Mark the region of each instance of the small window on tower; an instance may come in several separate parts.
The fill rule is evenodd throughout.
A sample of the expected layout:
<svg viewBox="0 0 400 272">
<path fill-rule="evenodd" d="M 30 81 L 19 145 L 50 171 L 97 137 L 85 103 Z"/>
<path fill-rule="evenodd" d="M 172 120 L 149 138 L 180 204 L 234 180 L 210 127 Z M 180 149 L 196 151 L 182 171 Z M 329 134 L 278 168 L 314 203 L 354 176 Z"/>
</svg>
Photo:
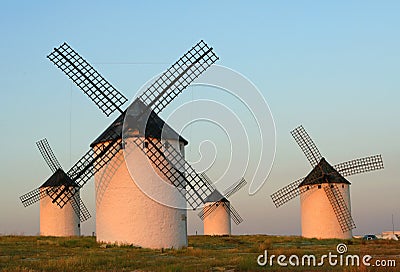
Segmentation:
<svg viewBox="0 0 400 272">
<path fill-rule="evenodd" d="M 344 185 L 342 183 L 342 188 L 344 188 Z"/>
<path fill-rule="evenodd" d="M 149 144 L 146 140 L 144 143 L 144 144 L 143 148 L 147 149 Z"/>
<path fill-rule="evenodd" d="M 331 188 L 335 187 L 333 186 L 335 185 L 330 185 Z"/>
<path fill-rule="evenodd" d="M 318 189 L 321 189 L 323 187 L 320 185 L 318 185 Z"/>
</svg>

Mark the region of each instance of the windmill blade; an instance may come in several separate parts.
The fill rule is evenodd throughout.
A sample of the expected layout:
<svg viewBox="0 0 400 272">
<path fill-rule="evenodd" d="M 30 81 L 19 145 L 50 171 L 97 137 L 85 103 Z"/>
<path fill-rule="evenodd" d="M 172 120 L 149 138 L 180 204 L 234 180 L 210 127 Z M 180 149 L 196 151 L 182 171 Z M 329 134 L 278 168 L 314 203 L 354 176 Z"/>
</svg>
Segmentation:
<svg viewBox="0 0 400 272">
<path fill-rule="evenodd" d="M 378 170 L 384 168 L 382 157 L 381 155 L 373 155 L 375 156 L 364 157 L 366 158 L 361 158 L 345 162 L 335 165 L 334 167 L 340 174 L 344 176 L 348 176 L 366 172 Z"/>
<path fill-rule="evenodd" d="M 202 221 L 203 220 L 214 211 L 215 211 L 218 206 L 219 206 L 219 202 L 214 202 L 210 205 L 208 205 L 204 207 L 203 208 L 198 214 L 198 215 Z"/>
<path fill-rule="evenodd" d="M 300 126 L 293 130 L 291 133 L 293 137 L 313 167 L 315 167 L 322 158 L 321 154 L 320 153 L 315 144 L 302 126 L 300 124 Z"/>
<path fill-rule="evenodd" d="M 237 226 L 238 225 L 244 220 L 242 218 L 233 206 L 229 203 L 229 205 L 227 205 L 224 203 L 223 207 L 224 207 L 227 213 L 230 214 L 231 218 Z"/>
<path fill-rule="evenodd" d="M 233 207 L 230 203 L 228 205 L 225 203 L 218 201 L 216 202 L 215 202 L 210 205 L 205 206 L 198 214 L 202 221 L 203 220 L 208 216 L 214 212 L 221 204 L 229 215 L 230 213 L 231 218 L 235 223 L 237 225 L 244 221 L 237 211 Z"/>
<path fill-rule="evenodd" d="M 46 190 L 41 190 L 41 188 L 40 187 L 33 190 L 21 196 L 20 197 L 21 203 L 26 207 L 35 203 L 47 196 L 56 194 L 60 189 L 60 187 L 54 186 L 55 184 L 50 183 Z M 65 173 L 62 169 L 58 168 L 53 174 L 50 178 L 50 179 L 59 172 Z"/>
<path fill-rule="evenodd" d="M 203 177 L 207 177 L 204 173 L 201 175 L 197 173 L 194 169 L 184 158 L 181 153 L 176 150 L 172 145 L 168 144 L 168 148 L 164 148 L 163 152 L 165 160 L 179 173 L 183 173 L 182 169 L 186 175 L 184 179 L 186 182 L 186 197 L 184 196 L 193 209 L 195 209 L 201 205 L 205 203 L 205 199 L 215 191 L 215 189 L 211 182 L 208 178 L 206 179 Z M 162 142 L 158 141 L 152 143 L 154 147 L 154 143 L 158 143 L 159 146 Z M 159 148 L 158 146 L 158 150 L 161 151 Z"/>
<path fill-rule="evenodd" d="M 37 188 L 19 197 L 24 207 L 26 207 L 35 203 L 47 196 L 49 195 L 43 190 L 40 190 L 40 188 Z"/>
<path fill-rule="evenodd" d="M 223 203 L 219 201 L 214 201 L 213 204 L 205 206 L 198 214 L 199 217 L 203 220 L 208 216 L 214 211 L 215 211 L 219 204 L 223 205 L 225 203 Z M 243 177 L 242 179 L 237 182 L 230 187 L 225 191 L 224 196 L 226 198 L 230 196 L 241 188 L 247 183 Z M 211 186 L 212 182 L 211 181 L 205 174 L 206 173 L 202 173 L 201 175 L 207 183 Z M 240 221 L 240 215 L 239 217 L 232 213 L 233 219 L 236 222 L 240 222 L 236 224 L 238 224 L 242 221 Z"/>
<path fill-rule="evenodd" d="M 53 173 L 58 169 L 62 169 L 62 168 L 59 162 L 55 156 L 46 138 L 45 138 L 36 142 L 36 144 L 41 154 L 50 168 Z"/>
<path fill-rule="evenodd" d="M 125 157 L 129 156 L 130 152 L 129 153 L 126 149 L 125 152 L 125 156 L 115 156 L 113 160 L 111 160 L 107 165 L 106 163 L 105 168 L 97 178 L 99 179 L 97 184 L 96 191 L 96 200 L 97 204 L 100 204 L 109 184 L 111 181 L 116 172 L 125 161 Z"/>
<path fill-rule="evenodd" d="M 352 229 L 356 228 L 355 224 L 352 218 L 349 210 L 343 198 L 342 194 L 338 188 L 336 184 L 330 184 L 330 186 L 325 186 L 324 189 L 327 196 L 331 204 L 338 221 L 343 232 L 343 233 Z"/>
<path fill-rule="evenodd" d="M 301 178 L 301 179 L 295 181 L 282 188 L 271 195 L 272 200 L 275 205 L 277 208 L 281 206 L 297 196 L 301 194 L 299 187 L 299 186 L 304 179 L 305 178 Z"/>
<path fill-rule="evenodd" d="M 96 146 L 98 150 L 94 151 L 95 150 L 91 149 L 86 153 L 83 156 L 67 173 L 73 182 L 77 184 L 79 188 L 82 188 L 90 178 L 103 167 L 120 151 L 121 147 L 121 142 L 119 139 L 115 139 L 107 143 L 103 143 Z M 49 195 L 52 199 L 58 206 L 62 208 L 74 195 L 71 188 L 65 186 L 55 191 L 51 192 Z"/>
<path fill-rule="evenodd" d="M 104 113 L 108 116 L 116 110 L 123 112 L 120 108 L 128 99 L 117 90 L 104 78 L 84 59 L 66 43 L 63 44 L 50 53 L 47 58 L 67 75 Z"/>
<path fill-rule="evenodd" d="M 48 196 L 49 196 L 48 191 L 49 190 L 40 190 L 40 188 L 37 188 L 26 194 L 20 197 L 22 204 L 26 207 L 37 202 L 38 201 Z M 75 212 L 79 217 L 81 222 L 83 222 L 90 218 L 91 216 L 88 210 L 78 195 L 74 195 L 76 196 L 72 198 L 70 202 Z"/>
<path fill-rule="evenodd" d="M 225 198 L 229 198 L 232 195 L 238 191 L 247 184 L 247 181 L 246 181 L 243 176 L 239 181 L 232 185 L 224 191 L 224 194 Z"/>
<path fill-rule="evenodd" d="M 104 133 L 104 139 L 110 139 L 109 141 L 97 144 L 94 149 L 91 149 L 83 155 L 81 159 L 75 163 L 67 173 L 70 178 L 81 188 L 83 187 L 90 178 L 110 161 L 121 149 L 121 137 L 120 132 L 117 127 L 111 129 L 107 129 Z"/>
<path fill-rule="evenodd" d="M 188 52 L 167 71 L 141 96 L 141 100 L 148 108 L 153 107 L 155 114 L 159 112 L 208 67 L 218 59 L 209 47 L 202 40 Z M 102 77 L 81 57 L 65 43 L 55 50 L 47 57 L 74 81 L 96 104 L 104 113 L 108 116 L 117 109 L 123 116 L 124 112 L 119 108 L 127 99 L 115 89 Z M 166 172 L 167 176 L 186 198 L 194 209 L 204 202 L 204 198 L 212 192 L 201 176 L 197 174 L 191 166 L 185 162 L 177 151 L 170 153 L 166 156 L 162 151 L 162 142 L 147 141 L 153 144 L 149 149 L 151 154 L 142 148 L 144 143 L 138 143 L 140 148 L 151 158 L 155 156 L 157 160 L 153 162 L 162 172 Z M 80 188 L 98 171 L 111 160 L 120 149 L 121 141 L 121 133 L 111 128 L 110 135 L 101 135 L 105 139 L 113 139 L 106 143 L 96 145 L 96 151 L 90 150 L 66 173 Z M 72 189 L 67 186 L 63 186 L 49 195 L 58 206 L 63 207 L 74 195 Z M 172 159 L 176 163 L 180 163 L 185 167 L 177 169 L 175 164 L 170 164 L 168 159 Z M 163 158 L 162 163 L 158 160 Z M 142 112 L 140 116 L 146 113 Z"/>
<path fill-rule="evenodd" d="M 47 195 L 52 199 L 52 203 L 58 204 L 57 205 L 61 208 L 63 208 L 71 199 L 74 196 L 75 192 L 75 188 L 68 186 L 61 185 L 61 186 L 54 187 L 50 190 L 46 190 Z"/>
<path fill-rule="evenodd" d="M 209 46 L 202 40 L 201 40 L 186 53 L 167 70 L 142 94 L 138 97 L 142 102 L 149 107 L 151 107 L 156 114 L 160 112 L 193 81 L 210 66 L 218 60 L 218 58 Z"/>
<path fill-rule="evenodd" d="M 78 193 L 75 194 L 74 197 L 71 198 L 70 202 L 73 209 L 78 216 L 81 223 L 89 219 L 91 216 L 88 210 L 84 204 L 82 200 L 79 195 L 79 191 L 78 189 Z"/>
<path fill-rule="evenodd" d="M 205 173 L 205 172 L 201 173 L 200 175 L 204 181 L 207 185 L 209 187 L 215 189 L 215 186 L 214 186 L 212 181 L 211 180 Z"/>
<path fill-rule="evenodd" d="M 56 186 L 51 186 L 42 191 L 40 187 L 20 196 L 21 203 L 26 207 L 35 203 L 47 196 L 54 195 L 60 192 L 60 188 Z M 63 172 L 62 168 L 60 164 L 54 154 L 46 138 L 43 139 L 36 142 L 40 152 L 48 165 L 55 175 L 58 170 Z"/>
<path fill-rule="evenodd" d="M 46 190 L 42 190 L 38 188 L 20 197 L 21 201 L 25 207 L 37 202 L 47 196 L 53 196 L 53 201 L 55 195 L 57 195 L 61 192 L 65 192 L 65 186 L 54 186 L 56 187 L 47 188 Z M 43 139 L 36 142 L 40 152 L 53 173 L 62 168 L 60 164 L 54 154 L 46 138 Z M 75 196 L 71 198 L 69 202 L 71 203 L 73 209 L 80 219 L 80 222 L 83 222 L 90 218 L 91 216 L 88 210 L 77 193 Z M 73 192 L 73 189 L 70 191 Z"/>
<path fill-rule="evenodd" d="M 191 165 L 185 161 L 182 155 L 171 145 L 163 145 L 161 141 L 155 138 L 151 139 L 145 139 L 141 137 L 132 137 L 130 140 L 145 153 L 154 166 L 174 185 L 186 200 L 189 205 L 194 209 L 199 207 L 205 203 L 206 197 L 212 193 L 214 189 L 208 185 L 207 181 L 193 169 Z M 130 144 L 128 140 L 125 145 L 128 149 Z"/>
<path fill-rule="evenodd" d="M 289 201 L 302 194 L 311 190 L 315 189 L 315 187 L 310 188 L 310 186 L 305 186 L 299 187 L 299 186 L 303 181 L 306 178 L 302 178 L 300 179 L 295 181 L 282 188 L 271 195 L 271 197 L 276 207 L 277 208 L 281 206 Z M 311 183 L 315 180 L 319 179 L 322 176 L 317 176 L 319 177 L 316 177 L 310 181 Z"/>
</svg>

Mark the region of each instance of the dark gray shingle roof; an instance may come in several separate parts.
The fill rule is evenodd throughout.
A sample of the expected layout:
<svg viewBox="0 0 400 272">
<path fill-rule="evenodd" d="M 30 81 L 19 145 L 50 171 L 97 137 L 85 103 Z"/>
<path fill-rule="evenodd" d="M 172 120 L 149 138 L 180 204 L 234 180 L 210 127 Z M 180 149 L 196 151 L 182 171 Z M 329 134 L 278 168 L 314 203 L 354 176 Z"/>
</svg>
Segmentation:
<svg viewBox="0 0 400 272">
<path fill-rule="evenodd" d="M 40 188 L 49 187 L 55 187 L 64 186 L 62 185 L 69 187 L 79 187 L 75 182 L 71 180 L 68 176 L 62 169 L 59 169 L 55 171 L 52 176 L 43 183 L 40 187 Z"/>
<path fill-rule="evenodd" d="M 145 115 L 137 119 L 133 114 L 135 109 L 137 112 L 146 111 L 146 106 L 139 100 L 135 100 L 132 105 L 128 112 L 128 116 L 126 116 L 126 111 L 122 114 L 97 138 L 92 142 L 90 146 L 92 147 L 100 143 L 122 138 L 122 132 L 124 119 L 127 118 L 131 130 L 139 129 L 139 133 L 137 135 L 160 139 L 161 139 L 161 135 L 165 139 L 178 139 L 186 145 L 189 143 L 173 129 L 167 124 L 155 113 L 151 110 L 150 117 L 147 121 Z M 141 131 L 144 126 L 146 128 L 145 132 Z"/>
<path fill-rule="evenodd" d="M 214 190 L 210 195 L 206 197 L 205 202 L 220 202 L 218 201 L 225 202 L 229 202 L 218 190 Z"/>
<path fill-rule="evenodd" d="M 319 184 L 326 183 L 337 183 L 352 184 L 346 179 L 335 169 L 324 159 L 326 158 L 322 158 L 321 160 L 314 168 L 305 178 L 301 184 L 300 183 L 299 187 L 309 185 Z"/>
</svg>

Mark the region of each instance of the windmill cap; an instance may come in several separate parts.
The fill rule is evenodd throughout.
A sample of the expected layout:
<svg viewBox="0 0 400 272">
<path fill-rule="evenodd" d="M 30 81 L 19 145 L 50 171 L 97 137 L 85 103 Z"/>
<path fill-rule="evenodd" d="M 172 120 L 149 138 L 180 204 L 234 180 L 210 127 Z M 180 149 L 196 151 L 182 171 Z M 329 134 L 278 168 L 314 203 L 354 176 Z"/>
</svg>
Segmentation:
<svg viewBox="0 0 400 272">
<path fill-rule="evenodd" d="M 144 120 L 145 118 L 144 116 L 137 118 L 134 113 L 140 112 L 144 112 L 147 110 L 147 106 L 143 104 L 144 103 L 137 99 L 131 105 L 127 116 L 126 111 L 119 116 L 100 136 L 93 141 L 90 145 L 92 147 L 100 143 L 106 142 L 122 138 L 122 131 L 125 118 L 126 118 L 129 124 L 129 129 L 135 132 L 135 136 L 144 136 L 159 139 L 163 138 L 172 140 L 177 139 L 185 145 L 189 143 L 181 136 L 164 121 L 153 111 L 151 111 L 148 120 Z M 139 131 L 144 129 L 142 128 L 145 127 L 145 131 Z"/>
<path fill-rule="evenodd" d="M 61 169 L 57 169 L 52 175 L 52 176 L 43 183 L 40 187 L 40 188 L 49 187 L 57 187 L 61 186 L 72 187 L 80 187 Z"/>
<path fill-rule="evenodd" d="M 325 160 L 323 157 L 320 161 L 314 168 L 304 179 L 300 184 L 299 187 L 303 186 L 320 184 L 327 183 L 334 183 L 351 184 L 348 180 L 343 177 L 340 173 Z"/>
<path fill-rule="evenodd" d="M 218 202 L 220 201 L 225 202 L 229 202 L 219 191 L 215 189 L 210 195 L 206 197 L 205 201 L 206 203 L 209 202 Z"/>
</svg>

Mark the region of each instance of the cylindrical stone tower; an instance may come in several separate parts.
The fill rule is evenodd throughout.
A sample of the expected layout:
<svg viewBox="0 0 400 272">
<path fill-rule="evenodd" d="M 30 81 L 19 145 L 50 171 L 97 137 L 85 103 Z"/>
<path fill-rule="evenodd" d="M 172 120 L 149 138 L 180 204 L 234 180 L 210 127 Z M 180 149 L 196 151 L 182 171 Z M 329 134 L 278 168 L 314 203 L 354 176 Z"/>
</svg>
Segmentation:
<svg viewBox="0 0 400 272">
<path fill-rule="evenodd" d="M 352 239 L 352 230 L 343 231 L 338 220 L 345 220 L 346 218 L 338 219 L 335 213 L 335 209 L 341 216 L 346 216 L 351 214 L 350 190 L 350 183 L 322 158 L 320 163 L 315 167 L 299 186 L 299 190 L 302 192 L 301 197 L 301 214 L 302 236 L 308 238 L 331 239 L 329 238 L 346 239 Z M 332 195 L 334 191 L 337 196 Z"/>
<path fill-rule="evenodd" d="M 344 239 L 352 239 L 352 232 L 351 230 L 343 232 L 340 226 L 337 218 L 334 212 L 334 210 L 323 188 L 331 185 L 327 183 L 318 185 L 313 185 L 309 187 L 309 191 L 302 194 L 301 197 L 301 212 L 302 236 L 308 238 L 312 238 L 327 239 L 331 238 Z M 350 212 L 350 199 L 349 184 L 337 184 L 337 187 L 342 195 L 346 205 Z"/>
<path fill-rule="evenodd" d="M 204 235 L 231 235 L 231 218 L 230 214 L 227 210 L 229 210 L 230 203 L 225 197 L 223 199 L 217 202 L 207 202 L 204 207 L 204 212 L 212 205 L 217 205 L 217 208 L 207 215 L 204 219 Z M 223 206 L 229 207 L 227 209 Z"/>
<path fill-rule="evenodd" d="M 143 143 L 142 147 L 132 146 L 135 144 L 125 142 L 125 155 L 122 149 L 114 156 L 108 164 L 95 174 L 96 198 L 96 231 L 97 241 L 114 244 L 127 244 L 147 248 L 181 248 L 187 246 L 187 221 L 186 202 L 178 190 L 172 186 L 171 181 L 155 167 L 149 167 L 149 159 L 143 151 L 150 150 L 152 145 L 147 142 L 150 138 L 145 139 L 139 131 L 135 131 L 133 137 L 127 141 L 134 140 L 136 136 Z M 176 134 L 168 142 L 172 144 L 175 137 L 175 144 L 179 147 L 182 154 L 184 146 L 187 142 L 166 125 L 160 118 L 152 116 L 154 118 L 147 127 L 153 131 L 148 131 L 147 135 L 152 135 L 157 142 L 161 139 L 161 132 L 156 128 L 160 126 L 170 130 L 170 134 Z M 146 193 L 151 192 L 153 196 L 158 195 L 163 199 L 168 199 L 175 203 L 175 207 L 166 206 L 155 200 Z M 101 144 L 110 142 L 100 136 L 92 145 L 95 151 L 99 148 Z M 114 129 L 120 124 L 114 123 L 108 129 Z M 155 119 L 157 127 L 153 124 Z"/>
<path fill-rule="evenodd" d="M 52 203 L 52 199 L 48 196 L 40 200 L 40 235 L 47 236 L 80 236 L 80 221 L 78 216 L 70 203 L 66 203 L 64 207 L 60 208 L 56 203 Z M 78 187 L 66 175 L 62 170 L 57 170 L 40 188 L 41 191 L 46 190 L 58 189 L 59 190 L 65 186 L 72 187 Z M 75 194 L 79 194 L 79 190 L 76 190 Z"/>
</svg>

